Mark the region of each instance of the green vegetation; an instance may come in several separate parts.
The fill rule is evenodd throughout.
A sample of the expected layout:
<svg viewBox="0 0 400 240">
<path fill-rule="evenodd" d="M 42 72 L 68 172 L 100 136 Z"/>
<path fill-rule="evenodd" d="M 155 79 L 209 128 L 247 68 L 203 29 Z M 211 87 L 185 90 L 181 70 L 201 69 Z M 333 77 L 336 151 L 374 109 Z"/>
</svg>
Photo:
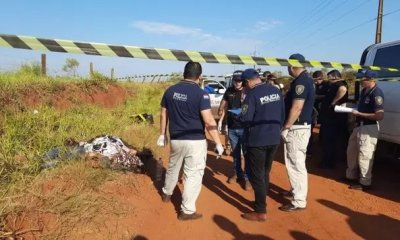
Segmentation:
<svg viewBox="0 0 400 240">
<path fill-rule="evenodd" d="M 77 88 L 89 93 L 94 89 L 106 91 L 110 84 L 116 84 L 105 78 L 88 80 L 84 79 L 79 79 L 43 77 L 36 73 L 36 67 L 25 67 L 15 73 L 4 73 L 0 74 L 0 136 L 0 239 L 3 225 L 7 216 L 16 217 L 20 213 L 30 209 L 53 214 L 64 220 L 55 234 L 47 237 L 51 239 L 61 238 L 69 230 L 68 226 L 72 227 L 86 222 L 95 217 L 99 211 L 111 211 L 114 215 L 119 213 L 112 208 L 112 200 L 102 197 L 97 188 L 106 181 L 112 180 L 115 173 L 105 169 L 94 169 L 81 160 L 67 162 L 50 171 L 41 171 L 40 165 L 44 154 L 53 147 L 63 146 L 64 140 L 68 138 L 73 138 L 79 141 L 84 141 L 102 134 L 110 134 L 119 136 L 138 149 L 147 148 L 152 149 L 155 156 L 160 155 L 160 150 L 155 147 L 158 130 L 145 124 L 135 124 L 131 115 L 142 113 L 152 113 L 157 122 L 161 96 L 168 84 L 144 84 L 120 83 L 122 87 L 133 93 L 125 100 L 124 104 L 112 109 L 103 108 L 83 103 L 77 104 L 60 112 L 45 102 L 34 108 L 24 105 L 23 98 L 33 92 L 43 95 L 56 95 L 61 92 L 72 87 Z M 43 186 L 46 182 L 57 181 L 61 176 L 63 181 L 72 182 L 73 186 L 72 190 L 66 192 L 59 189 L 54 189 L 47 193 L 43 192 Z"/>
<path fill-rule="evenodd" d="M 67 62 L 63 65 L 62 70 L 75 77 L 77 73 L 77 70 L 79 66 L 79 62 L 76 59 L 72 58 L 67 58 L 66 61 Z"/>
</svg>

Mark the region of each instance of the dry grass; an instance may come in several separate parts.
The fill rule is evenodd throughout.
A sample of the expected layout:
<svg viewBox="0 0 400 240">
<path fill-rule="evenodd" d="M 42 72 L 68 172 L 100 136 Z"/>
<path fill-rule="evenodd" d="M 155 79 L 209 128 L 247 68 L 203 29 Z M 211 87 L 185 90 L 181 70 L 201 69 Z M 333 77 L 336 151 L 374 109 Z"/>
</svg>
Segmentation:
<svg viewBox="0 0 400 240">
<path fill-rule="evenodd" d="M 52 147 L 61 146 L 66 138 L 72 137 L 78 140 L 87 140 L 97 135 L 104 134 L 111 134 L 119 136 L 138 149 L 148 148 L 157 156 L 161 151 L 154 146 L 158 135 L 158 128 L 143 124 L 135 124 L 130 116 L 136 113 L 153 113 L 157 124 L 161 95 L 168 84 L 122 84 L 126 88 L 133 88 L 136 96 L 127 99 L 124 105 L 113 109 L 104 109 L 93 106 L 82 105 L 60 112 L 51 107 L 45 106 L 38 107 L 39 114 L 33 114 L 30 109 L 21 111 L 17 109 L 1 114 L 0 123 L 0 239 L 7 234 L 18 235 L 23 237 L 33 233 L 23 231 L 42 230 L 39 235 L 36 231 L 34 236 L 39 236 L 43 239 L 63 239 L 86 235 L 90 236 L 98 234 L 100 229 L 108 229 L 110 236 L 105 238 L 113 239 L 117 238 L 126 239 L 130 232 L 116 234 L 114 229 L 104 225 L 104 219 L 121 216 L 128 212 L 134 211 L 133 206 L 127 206 L 122 204 L 111 195 L 103 192 L 102 186 L 116 179 L 120 179 L 121 173 L 115 172 L 105 169 L 98 169 L 88 165 L 84 160 L 75 160 L 66 162 L 54 169 L 42 172 L 40 168 L 42 155 Z M 18 92 L 30 87 L 16 75 L 0 75 L 0 96 L 6 91 L 14 92 L 15 99 L 18 103 Z M 32 85 L 42 91 L 57 91 L 63 88 L 63 84 L 72 84 L 52 79 L 38 79 L 34 77 L 28 76 Z M 86 82 L 78 85 L 90 91 L 92 84 L 100 84 L 96 82 Z M 130 177 L 128 184 L 133 187 L 134 193 L 135 179 Z"/>
</svg>

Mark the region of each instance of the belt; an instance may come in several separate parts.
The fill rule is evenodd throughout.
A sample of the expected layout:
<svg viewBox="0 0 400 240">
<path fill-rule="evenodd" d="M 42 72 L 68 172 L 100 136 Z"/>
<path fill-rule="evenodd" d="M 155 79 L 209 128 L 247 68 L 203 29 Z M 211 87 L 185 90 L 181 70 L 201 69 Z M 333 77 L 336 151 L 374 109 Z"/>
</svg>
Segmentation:
<svg viewBox="0 0 400 240">
<path fill-rule="evenodd" d="M 311 125 L 309 123 L 305 122 L 296 122 L 292 125 L 306 125 L 304 126 Z"/>
<path fill-rule="evenodd" d="M 359 121 L 361 122 L 357 122 L 357 126 L 371 125 L 375 125 L 378 123 L 375 121 L 367 121 L 369 122 Z"/>
</svg>

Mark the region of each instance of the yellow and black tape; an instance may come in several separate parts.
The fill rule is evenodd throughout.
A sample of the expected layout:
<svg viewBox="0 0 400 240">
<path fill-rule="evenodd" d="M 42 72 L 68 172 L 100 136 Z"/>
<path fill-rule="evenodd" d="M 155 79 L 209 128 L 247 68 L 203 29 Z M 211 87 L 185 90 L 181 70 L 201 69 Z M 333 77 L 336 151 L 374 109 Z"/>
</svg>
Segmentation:
<svg viewBox="0 0 400 240">
<path fill-rule="evenodd" d="M 134 46 L 116 45 L 100 43 L 82 42 L 68 40 L 37 38 L 39 37 L 12 35 L 0 34 L 0 47 L 16 48 L 21 49 L 45 51 L 103 56 L 108 56 L 134 58 L 159 60 L 182 61 L 194 61 L 204 63 L 233 64 L 250 65 L 288 66 L 297 67 L 327 68 L 344 69 L 351 69 L 355 70 L 364 69 L 370 69 L 376 71 L 382 71 L 399 72 L 400 70 L 395 68 L 387 68 L 376 66 L 363 66 L 359 64 L 351 64 L 335 62 L 326 62 L 313 60 L 307 61 L 300 61 L 291 59 L 287 59 L 268 57 L 258 57 L 246 55 L 241 55 L 223 54 L 206 52 L 153 48 L 146 48 Z"/>
<path fill-rule="evenodd" d="M 151 78 L 155 78 L 160 77 L 158 78 L 167 77 L 182 77 L 183 74 L 181 73 L 177 73 L 175 74 L 160 74 L 142 75 L 138 75 L 122 77 L 115 79 L 118 80 L 123 80 L 138 79 Z M 208 78 L 224 78 L 227 76 L 223 75 L 202 75 L 202 77 L 207 79 Z"/>
</svg>

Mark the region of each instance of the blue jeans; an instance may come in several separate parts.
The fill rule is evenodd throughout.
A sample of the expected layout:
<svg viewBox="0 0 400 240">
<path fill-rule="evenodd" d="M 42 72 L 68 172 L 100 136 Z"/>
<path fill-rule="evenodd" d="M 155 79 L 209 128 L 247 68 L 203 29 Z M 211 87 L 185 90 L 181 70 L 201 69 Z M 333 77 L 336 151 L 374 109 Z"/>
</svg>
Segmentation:
<svg viewBox="0 0 400 240">
<path fill-rule="evenodd" d="M 243 171 L 241 162 L 241 154 L 243 150 L 244 152 L 243 145 L 244 129 L 228 129 L 228 135 L 231 146 L 232 152 L 233 161 L 234 169 L 236 175 L 239 180 L 243 179 L 247 180 L 249 175 L 249 168 L 246 163 L 245 165 L 245 172 Z"/>
</svg>

